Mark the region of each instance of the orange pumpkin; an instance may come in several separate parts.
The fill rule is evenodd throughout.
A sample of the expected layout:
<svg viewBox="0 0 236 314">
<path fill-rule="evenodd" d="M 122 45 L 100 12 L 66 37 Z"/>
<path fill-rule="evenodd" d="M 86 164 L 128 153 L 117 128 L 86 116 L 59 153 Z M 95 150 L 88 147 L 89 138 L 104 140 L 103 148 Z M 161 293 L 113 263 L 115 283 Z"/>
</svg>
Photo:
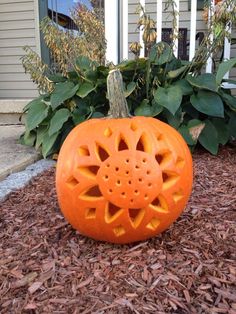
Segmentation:
<svg viewBox="0 0 236 314">
<path fill-rule="evenodd" d="M 179 133 L 168 125 L 156 119 L 147 117 L 127 117 L 127 109 L 124 96 L 117 97 L 117 86 L 121 86 L 117 78 L 121 74 L 116 70 L 109 74 L 112 87 L 108 90 L 111 102 L 111 113 L 119 118 L 95 119 L 84 122 L 73 129 L 66 139 L 59 154 L 56 175 L 56 184 L 59 202 L 62 211 L 67 220 L 84 235 L 100 240 L 116 243 L 127 243 L 146 239 L 154 236 L 167 229 L 169 225 L 177 219 L 185 207 L 191 193 L 193 176 L 191 155 L 185 142 Z"/>
</svg>

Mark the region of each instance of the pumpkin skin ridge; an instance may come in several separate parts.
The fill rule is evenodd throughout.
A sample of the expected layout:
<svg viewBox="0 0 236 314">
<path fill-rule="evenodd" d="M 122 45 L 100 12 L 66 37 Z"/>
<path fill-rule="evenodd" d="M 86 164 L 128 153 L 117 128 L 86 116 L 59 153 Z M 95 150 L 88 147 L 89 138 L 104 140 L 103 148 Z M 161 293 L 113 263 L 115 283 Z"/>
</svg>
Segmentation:
<svg viewBox="0 0 236 314">
<path fill-rule="evenodd" d="M 167 223 L 162 222 L 162 227 L 159 225 L 155 231 L 147 230 L 142 222 L 139 228 L 133 229 L 132 228 L 129 220 L 121 222 L 121 217 L 117 221 L 118 227 L 121 223 L 125 226 L 124 228 L 131 231 L 117 237 L 111 229 L 109 225 L 101 221 L 103 217 L 100 217 L 99 227 L 95 228 L 95 220 L 92 224 L 92 219 L 87 220 L 80 216 L 81 222 L 78 222 L 78 208 L 77 199 L 72 201 L 73 208 L 69 210 L 63 207 L 69 208 L 71 200 L 69 202 L 64 200 L 68 192 L 68 187 L 61 188 L 65 184 L 65 180 L 69 175 L 70 171 L 74 171 L 75 166 L 70 165 L 64 170 L 64 155 L 68 157 L 71 152 L 71 145 L 74 146 L 82 132 L 87 137 L 81 142 L 83 146 L 85 142 L 89 146 L 88 141 L 92 142 L 97 141 L 98 131 L 101 133 L 103 130 L 109 127 L 113 132 L 124 133 L 124 124 L 131 124 L 131 122 L 135 122 L 138 128 L 142 128 L 137 132 L 133 131 L 129 134 L 141 134 L 143 131 L 144 124 L 145 126 L 146 133 L 151 133 L 159 132 L 161 127 L 164 123 L 156 119 L 143 117 L 132 117 L 134 118 L 112 119 L 95 119 L 84 122 L 71 131 L 72 134 L 68 136 L 61 149 L 58 160 L 56 176 L 56 183 L 59 203 L 63 213 L 69 222 L 84 235 L 89 235 L 97 240 L 113 242 L 114 243 L 126 243 L 139 241 L 148 239 L 149 237 L 154 236 L 168 227 L 181 213 L 188 200 L 189 196 L 185 197 L 184 201 L 180 201 L 182 205 L 180 210 L 176 211 L 176 205 L 174 205 L 174 209 L 175 213 L 171 212 L 165 217 L 169 219 Z M 184 140 L 180 137 L 181 141 L 178 138 L 179 133 L 174 129 L 169 132 L 175 135 L 178 134 L 174 142 L 183 147 L 186 146 L 183 150 L 182 156 L 188 153 L 191 160 L 191 156 L 188 150 L 187 145 L 182 143 Z M 183 167 L 190 169 L 192 165 L 188 158 L 185 158 L 185 166 Z M 88 229 L 92 229 L 88 225 L 89 224 L 93 226 L 94 232 L 92 230 L 92 234 L 88 234 L 87 229 L 81 225 L 86 224 Z M 87 140 L 89 133 L 94 133 L 94 129 L 98 130 L 94 134 L 94 138 Z M 152 152 L 154 152 L 157 148 L 157 144 L 151 142 Z M 72 163 L 73 162 L 79 159 L 78 155 L 76 158 L 70 157 Z M 150 219 L 150 218 L 146 212 L 143 221 Z M 167 144 L 162 144 L 165 146 L 172 152 L 173 148 L 169 148 Z M 114 146 L 110 153 L 112 154 L 116 152 Z M 71 199 L 73 198 L 73 191 L 69 194 Z M 191 185 L 191 177 L 188 180 L 188 185 Z M 82 174 L 76 178 L 81 181 Z M 191 187 L 186 190 L 190 195 Z M 81 212 L 80 215 L 84 212 L 84 208 L 80 208 Z M 134 150 L 134 145 L 132 146 L 130 150 Z M 63 178 L 60 172 L 64 173 Z M 155 137 L 153 134 L 152 139 Z M 87 131 L 91 129 L 93 131 Z M 168 127 L 172 129 L 169 125 Z M 100 210 L 101 205 L 99 205 Z"/>
</svg>

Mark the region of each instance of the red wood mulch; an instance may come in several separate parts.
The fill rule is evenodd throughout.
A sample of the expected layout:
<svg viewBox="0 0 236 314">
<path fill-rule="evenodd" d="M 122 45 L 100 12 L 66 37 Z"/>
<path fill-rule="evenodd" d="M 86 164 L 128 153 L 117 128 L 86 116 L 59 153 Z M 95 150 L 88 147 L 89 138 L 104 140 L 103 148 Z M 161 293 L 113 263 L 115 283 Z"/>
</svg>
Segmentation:
<svg viewBox="0 0 236 314">
<path fill-rule="evenodd" d="M 122 246 L 96 242 L 81 236 L 66 223 L 58 208 L 54 184 L 54 170 L 50 170 L 36 178 L 25 188 L 13 193 L 0 207 L 0 313 L 113 313 L 192 313 L 223 313 L 236 314 L 236 308 L 236 154 L 234 149 L 229 147 L 222 150 L 218 158 L 203 152 L 194 153 L 195 169 L 195 182 L 194 191 L 187 208 L 178 221 L 167 231 L 160 236 L 145 242 Z"/>
</svg>

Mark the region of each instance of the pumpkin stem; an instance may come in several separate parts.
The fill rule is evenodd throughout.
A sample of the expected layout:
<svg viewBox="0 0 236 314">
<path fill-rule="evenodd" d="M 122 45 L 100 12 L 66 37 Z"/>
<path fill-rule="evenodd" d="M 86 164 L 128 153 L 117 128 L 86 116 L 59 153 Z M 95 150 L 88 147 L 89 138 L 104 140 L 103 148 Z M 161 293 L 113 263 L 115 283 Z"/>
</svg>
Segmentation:
<svg viewBox="0 0 236 314">
<path fill-rule="evenodd" d="M 119 69 L 114 69 L 109 72 L 107 79 L 107 90 L 110 107 L 109 114 L 108 112 L 108 117 L 115 118 L 125 118 L 130 117 L 128 106 L 124 93 L 123 82 L 122 76 Z"/>
</svg>

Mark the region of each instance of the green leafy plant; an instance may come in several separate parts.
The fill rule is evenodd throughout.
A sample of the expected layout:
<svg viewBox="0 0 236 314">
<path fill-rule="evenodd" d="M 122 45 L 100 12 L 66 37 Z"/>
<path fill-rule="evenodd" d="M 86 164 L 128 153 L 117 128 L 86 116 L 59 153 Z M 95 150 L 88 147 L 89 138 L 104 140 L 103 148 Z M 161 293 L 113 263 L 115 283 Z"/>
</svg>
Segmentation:
<svg viewBox="0 0 236 314">
<path fill-rule="evenodd" d="M 226 144 L 232 136 L 236 136 L 235 126 L 236 122 L 236 98 L 227 90 L 222 87 L 223 77 L 236 63 L 236 58 L 221 63 L 216 74 L 203 74 L 195 75 L 188 73 L 183 77 L 184 70 L 188 67 L 188 62 L 176 59 L 170 46 L 163 41 L 151 47 L 149 58 L 141 58 L 123 62 L 117 66 L 123 75 L 125 93 L 131 114 L 156 117 L 170 124 L 181 133 L 192 149 L 198 142 L 213 154 L 217 153 L 220 144 Z M 52 77 L 54 88 L 52 92 L 42 95 L 28 104 L 25 108 L 26 118 L 26 130 L 21 139 L 23 143 L 34 146 L 42 151 L 44 157 L 58 151 L 68 133 L 76 125 L 90 118 L 99 118 L 108 115 L 108 101 L 106 97 L 106 79 L 111 66 L 102 66 L 86 57 L 80 56 L 75 63 L 75 70 L 68 73 L 68 78 L 58 74 Z"/>
</svg>

